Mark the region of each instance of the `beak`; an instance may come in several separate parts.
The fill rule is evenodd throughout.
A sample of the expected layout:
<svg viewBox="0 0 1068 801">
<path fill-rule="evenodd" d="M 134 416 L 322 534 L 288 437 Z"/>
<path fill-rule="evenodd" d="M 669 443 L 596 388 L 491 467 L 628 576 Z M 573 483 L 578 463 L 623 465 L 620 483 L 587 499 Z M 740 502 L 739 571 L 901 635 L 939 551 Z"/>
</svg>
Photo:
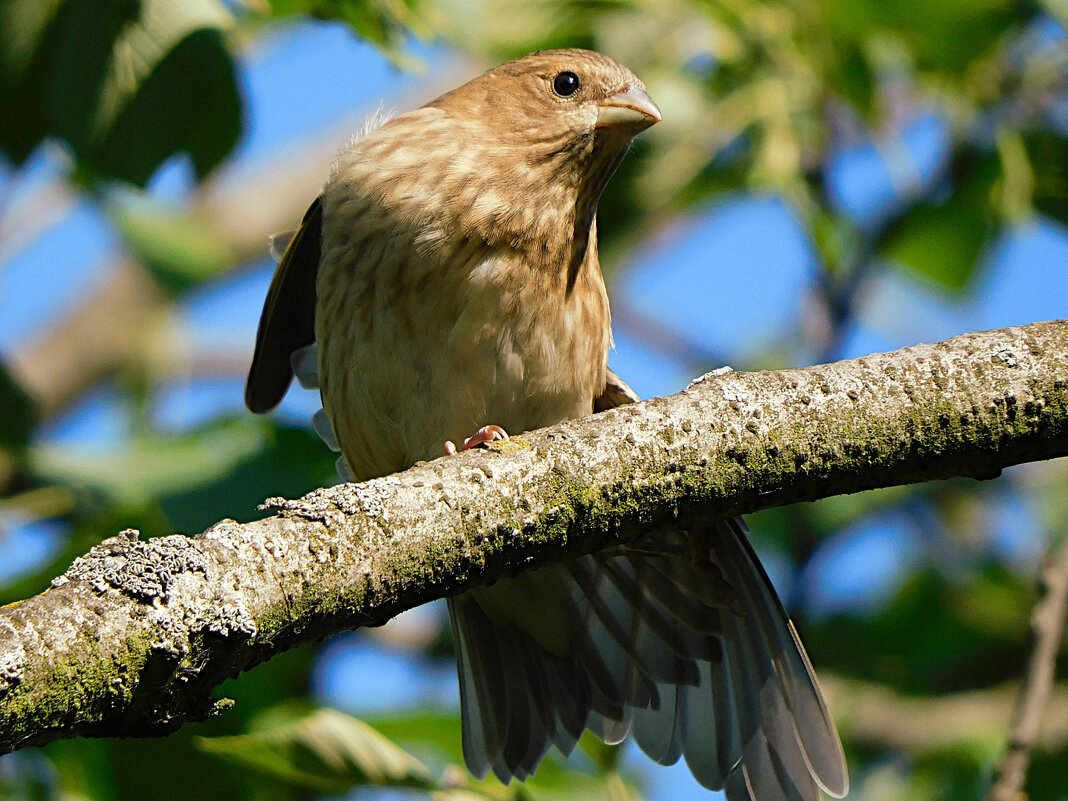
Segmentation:
<svg viewBox="0 0 1068 801">
<path fill-rule="evenodd" d="M 628 86 L 627 88 L 608 97 L 598 105 L 598 113 L 596 125 L 597 129 L 608 128 L 618 130 L 632 136 L 663 119 L 660 110 L 644 89 L 638 86 Z"/>
</svg>

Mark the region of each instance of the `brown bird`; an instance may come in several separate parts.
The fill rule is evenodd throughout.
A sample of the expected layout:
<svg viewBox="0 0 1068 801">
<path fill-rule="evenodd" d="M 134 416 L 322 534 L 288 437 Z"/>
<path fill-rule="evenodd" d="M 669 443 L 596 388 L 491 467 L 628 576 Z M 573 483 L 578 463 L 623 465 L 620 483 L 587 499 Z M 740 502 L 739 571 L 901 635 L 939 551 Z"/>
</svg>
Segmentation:
<svg viewBox="0 0 1068 801">
<path fill-rule="evenodd" d="M 498 67 L 428 104 L 362 134 L 344 151 L 282 258 L 264 306 L 245 398 L 254 413 L 274 408 L 317 344 L 319 387 L 332 434 L 356 480 L 380 476 L 441 455 L 446 440 L 461 439 L 488 423 L 523 432 L 636 399 L 606 367 L 611 338 L 609 306 L 598 262 L 595 214 L 599 197 L 635 135 L 661 118 L 638 77 L 614 60 L 587 50 L 558 50 L 531 54 Z M 653 760 L 670 765 L 683 756 L 698 781 L 735 799 L 813 799 L 847 792 L 843 752 L 806 654 L 738 520 L 724 520 L 701 530 L 644 539 L 630 546 L 527 572 L 449 600 L 457 646 L 465 760 L 478 777 L 492 770 L 502 781 L 531 775 L 552 744 L 569 755 L 585 728 L 614 744 L 630 733 Z"/>
</svg>

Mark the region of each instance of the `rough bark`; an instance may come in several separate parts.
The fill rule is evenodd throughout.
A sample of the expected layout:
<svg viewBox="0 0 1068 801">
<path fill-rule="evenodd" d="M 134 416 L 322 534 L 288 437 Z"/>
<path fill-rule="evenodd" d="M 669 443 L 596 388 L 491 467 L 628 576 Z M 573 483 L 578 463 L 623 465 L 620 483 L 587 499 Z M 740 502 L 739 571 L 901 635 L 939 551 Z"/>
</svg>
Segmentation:
<svg viewBox="0 0 1068 801">
<path fill-rule="evenodd" d="M 242 525 L 226 519 L 192 539 L 178 534 L 141 542 L 132 530 L 110 538 L 79 559 L 45 593 L 0 610 L 0 752 L 73 735 L 143 735 L 164 733 L 222 708 L 210 695 L 222 681 L 290 647 L 356 626 L 379 624 L 403 609 L 533 566 L 626 542 L 642 531 L 685 524 L 690 516 L 725 515 L 867 489 L 958 476 L 990 478 L 1012 464 L 1068 455 L 1068 320 L 960 336 L 946 342 L 804 369 L 705 375 L 686 391 L 514 438 L 489 452 L 471 452 L 414 467 L 395 476 L 317 491 L 298 501 L 271 499 L 272 517 Z"/>
</svg>

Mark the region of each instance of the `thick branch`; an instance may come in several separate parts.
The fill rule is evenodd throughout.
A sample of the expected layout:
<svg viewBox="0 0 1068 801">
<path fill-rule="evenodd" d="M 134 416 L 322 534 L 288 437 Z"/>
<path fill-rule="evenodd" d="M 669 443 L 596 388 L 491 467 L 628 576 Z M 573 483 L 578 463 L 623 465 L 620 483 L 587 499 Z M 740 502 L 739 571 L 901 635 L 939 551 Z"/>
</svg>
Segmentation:
<svg viewBox="0 0 1068 801">
<path fill-rule="evenodd" d="M 491 452 L 470 452 L 415 467 L 399 475 L 314 492 L 300 501 L 271 500 L 278 515 L 244 525 L 225 520 L 193 539 L 177 535 L 139 542 L 131 531 L 106 541 L 81 558 L 46 593 L 0 610 L 0 751 L 74 735 L 161 734 L 214 711 L 210 693 L 222 681 L 289 647 L 355 626 L 378 624 L 405 608 L 528 568 L 627 541 L 640 533 L 684 525 L 691 516 L 729 515 L 842 493 L 954 476 L 992 477 L 1011 464 L 1068 455 L 1068 320 L 957 337 L 947 342 L 805 369 L 706 376 L 684 392 L 514 438 Z"/>
</svg>

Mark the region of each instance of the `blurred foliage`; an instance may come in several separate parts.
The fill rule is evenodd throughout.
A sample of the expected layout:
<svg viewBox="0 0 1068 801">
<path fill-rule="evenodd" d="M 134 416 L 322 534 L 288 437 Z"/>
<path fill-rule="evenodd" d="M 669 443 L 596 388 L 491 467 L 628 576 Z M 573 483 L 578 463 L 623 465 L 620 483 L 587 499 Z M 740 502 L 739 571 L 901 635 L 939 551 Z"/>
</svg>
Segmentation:
<svg viewBox="0 0 1068 801">
<path fill-rule="evenodd" d="M 22 163 L 47 136 L 62 138 L 69 145 L 84 179 L 120 179 L 142 186 L 162 162 L 176 152 L 188 152 L 199 176 L 207 175 L 229 153 L 239 137 L 241 114 L 232 58 L 222 34 L 232 21 L 225 4 L 211 0 L 54 0 L 31 3 L 7 0 L 0 7 L 0 92 L 6 107 L 19 112 L 0 115 L 0 149 L 16 164 Z"/>
<path fill-rule="evenodd" d="M 418 13 L 419 0 L 277 0 L 270 4 L 271 12 L 277 17 L 290 17 L 296 14 L 302 14 L 325 20 L 341 20 L 348 24 L 358 36 L 379 46 L 387 57 L 400 66 L 412 67 L 418 65 L 417 61 L 407 57 L 406 46 L 411 35 L 427 36 L 433 33 Z"/>
<path fill-rule="evenodd" d="M 0 362 L 0 408 L 4 408 L 4 414 L 0 418 L 0 447 L 6 450 L 17 452 L 27 443 L 34 426 L 37 421 L 37 417 L 32 400 L 26 391 L 18 384 L 4 365 Z"/>
<path fill-rule="evenodd" d="M 161 284 L 173 294 L 179 296 L 223 271 L 235 262 L 236 255 L 228 244 L 192 216 L 169 209 L 141 192 L 114 192 L 109 199 L 110 214 L 126 245 Z"/>
<path fill-rule="evenodd" d="M 664 112 L 664 122 L 651 129 L 626 166 L 634 178 L 630 197 L 614 194 L 601 231 L 610 246 L 627 247 L 648 225 L 641 215 L 663 216 L 704 202 L 711 193 L 739 187 L 776 191 L 787 197 L 820 246 L 832 290 L 851 285 L 850 271 L 868 269 L 872 260 L 855 256 L 872 252 L 953 292 L 967 286 L 980 262 L 979 256 L 1006 220 L 1016 221 L 1033 207 L 1064 221 L 1068 189 L 1062 172 L 1068 160 L 1068 131 L 1057 120 L 1068 64 L 1063 37 L 1037 7 L 1001 0 L 951 0 L 937 4 L 867 0 L 786 3 L 610 2 L 592 4 L 562 0 L 533 4 L 509 0 L 446 0 L 433 4 L 435 21 L 454 41 L 494 62 L 541 47 L 580 44 L 610 52 L 641 75 Z M 852 219 L 828 192 L 829 164 L 836 151 L 871 143 L 893 163 L 902 128 L 924 113 L 935 113 L 952 138 L 952 154 L 931 176 L 891 175 L 900 190 L 892 205 L 873 219 Z M 849 236 L 859 226 L 862 237 Z"/>
<path fill-rule="evenodd" d="M 427 768 L 405 751 L 361 721 L 331 709 L 321 709 L 298 717 L 274 709 L 272 717 L 283 719 L 255 727 L 249 733 L 230 737 L 201 738 L 197 741 L 200 748 L 223 759 L 247 766 L 283 782 L 321 792 L 340 793 L 364 784 L 432 790 L 436 786 Z"/>
<path fill-rule="evenodd" d="M 408 66 L 410 36 L 442 37 L 486 66 L 540 47 L 589 46 L 610 53 L 643 76 L 665 119 L 641 138 L 601 203 L 604 264 L 677 215 L 696 211 L 732 192 L 774 193 L 788 201 L 816 250 L 814 322 L 797 335 L 817 358 L 834 359 L 865 286 L 882 271 L 906 270 L 952 298 L 970 292 L 992 241 L 1034 215 L 1068 224 L 1067 4 L 996 0 L 802 0 L 792 3 L 751 0 L 244 0 L 0 0 L 0 151 L 12 168 L 25 164 L 44 143 L 63 142 L 70 185 L 98 202 L 131 253 L 173 303 L 239 265 L 237 252 L 185 211 L 158 207 L 138 190 L 175 154 L 186 154 L 201 180 L 222 163 L 238 141 L 243 118 L 234 59 L 261 30 L 296 14 L 344 21 L 397 65 Z M 776 553 L 804 637 L 819 672 L 848 678 L 871 690 L 937 698 L 1018 678 L 1024 666 L 1035 577 L 992 546 L 999 521 L 988 510 L 1019 492 L 1041 534 L 1061 533 L 1068 514 L 1068 468 L 1015 470 L 1008 481 L 900 488 L 761 513 L 750 521 L 758 541 Z M 551 756 L 528 785 L 476 782 L 459 770 L 459 723 L 453 711 L 419 710 L 372 720 L 378 733 L 339 713 L 314 708 L 309 689 L 312 649 L 286 653 L 219 690 L 237 701 L 234 711 L 161 740 L 69 741 L 0 758 L 0 799 L 302 799 L 374 785 L 455 799 L 641 798 L 614 750 L 588 738 L 567 765 Z M 51 556 L 0 588 L 0 604 L 39 592 L 81 552 L 124 527 L 138 527 L 148 535 L 198 531 L 222 517 L 249 518 L 266 495 L 295 496 L 331 480 L 333 457 L 308 430 L 250 417 L 213 419 L 187 430 L 162 432 L 148 420 L 154 365 L 128 364 L 118 377 L 137 421 L 124 447 L 107 451 L 42 444 L 34 396 L 0 363 L 0 527 L 38 521 L 59 534 Z M 957 741 L 903 755 L 887 744 L 854 741 L 843 731 L 858 799 L 980 799 L 999 747 L 961 732 Z M 904 579 L 871 608 L 813 612 L 807 579 L 844 536 L 890 513 L 910 522 L 919 551 Z M 836 186 L 840 159 L 865 151 L 882 158 L 892 192 L 864 213 L 850 206 Z M 1068 791 L 1068 747 L 1062 735 L 1036 756 L 1027 790 L 1034 801 L 1063 799 Z M 907 157 L 909 131 L 932 122 L 945 132 L 946 152 L 921 169 Z M 421 646 L 440 651 L 440 631 Z"/>
<path fill-rule="evenodd" d="M 579 764 L 566 770 L 551 757 L 529 781 L 505 787 L 494 779 L 476 780 L 455 766 L 461 763 L 459 721 L 452 715 L 422 713 L 373 721 L 375 727 L 329 708 L 308 712 L 302 705 L 288 704 L 267 708 L 251 722 L 248 733 L 230 737 L 198 738 L 198 748 L 223 760 L 248 767 L 287 784 L 312 791 L 338 794 L 365 786 L 432 791 L 437 798 L 519 801 L 533 798 L 542 801 L 565 801 L 579 796 L 594 801 L 618 801 L 622 797 L 637 797 L 637 790 L 615 772 L 618 749 L 610 748 L 588 734 L 581 743 Z M 422 753 L 426 764 L 409 753 Z"/>
</svg>

